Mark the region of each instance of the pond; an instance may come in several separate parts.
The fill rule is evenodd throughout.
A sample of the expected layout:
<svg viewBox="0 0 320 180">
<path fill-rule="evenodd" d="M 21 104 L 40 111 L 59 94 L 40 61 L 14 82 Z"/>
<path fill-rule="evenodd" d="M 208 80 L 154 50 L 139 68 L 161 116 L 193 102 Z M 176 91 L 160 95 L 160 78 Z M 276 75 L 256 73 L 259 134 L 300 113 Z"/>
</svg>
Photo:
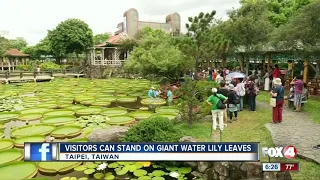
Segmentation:
<svg viewBox="0 0 320 180">
<path fill-rule="evenodd" d="M 36 163 L 23 161 L 23 150 L 24 142 L 86 142 L 88 136 L 93 130 L 101 128 L 107 128 L 114 125 L 127 126 L 152 116 L 163 116 L 173 120 L 177 115 L 178 111 L 173 107 L 166 106 L 165 100 L 161 99 L 156 99 L 152 100 L 147 98 L 148 89 L 152 86 L 158 86 L 146 80 L 138 80 L 118 79 L 96 80 L 83 79 L 57 79 L 51 82 L 37 83 L 14 84 L 0 86 L 0 170 L 1 178 L 8 179 L 26 179 L 30 178 L 74 180 L 97 179 L 151 179 L 155 180 L 168 179 L 174 179 L 168 175 L 177 172 L 180 176 L 176 179 L 194 179 L 190 174 L 192 168 L 186 167 L 170 167 L 148 162 L 44 162 Z M 155 112 L 149 110 L 149 106 L 156 107 Z M 97 168 L 106 165 L 105 170 L 97 170 Z"/>
</svg>

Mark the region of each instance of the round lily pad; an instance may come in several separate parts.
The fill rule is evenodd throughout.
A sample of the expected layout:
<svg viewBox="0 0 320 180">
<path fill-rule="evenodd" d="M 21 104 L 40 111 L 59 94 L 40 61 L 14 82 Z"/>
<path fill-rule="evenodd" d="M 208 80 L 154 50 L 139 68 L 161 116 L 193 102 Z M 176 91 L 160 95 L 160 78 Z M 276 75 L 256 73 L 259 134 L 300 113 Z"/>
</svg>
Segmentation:
<svg viewBox="0 0 320 180">
<path fill-rule="evenodd" d="M 13 147 L 14 143 L 12 140 L 8 139 L 0 139 L 0 150 L 12 149 L 11 148 Z"/>
<path fill-rule="evenodd" d="M 157 105 L 155 106 L 165 105 L 167 103 L 164 99 L 158 98 L 149 98 L 145 99 L 142 99 L 141 102 L 142 105 Z"/>
<path fill-rule="evenodd" d="M 45 142 L 46 138 L 45 136 L 41 135 L 34 135 L 32 136 L 27 136 L 16 139 L 14 143 L 15 147 L 23 148 L 24 147 L 24 143 L 27 142 Z"/>
<path fill-rule="evenodd" d="M 66 172 L 80 165 L 83 162 L 39 162 L 38 165 L 39 171 L 47 173 L 61 173 Z"/>
<path fill-rule="evenodd" d="M 154 170 L 152 173 L 153 176 L 157 177 L 161 177 L 165 175 L 165 172 L 161 170 Z"/>
<path fill-rule="evenodd" d="M 11 131 L 11 136 L 17 138 L 25 136 L 42 135 L 47 135 L 51 133 L 55 128 L 55 126 L 46 124 L 37 124 L 35 125 L 31 125 L 18 128 Z"/>
<path fill-rule="evenodd" d="M 22 160 L 24 155 L 23 151 L 16 149 L 10 149 L 6 150 L 0 151 L 0 160 L 1 158 L 0 164 L 8 163 L 9 162 L 18 161 Z"/>
<path fill-rule="evenodd" d="M 58 104 L 54 103 L 42 103 L 36 106 L 40 108 L 45 108 L 54 109 L 58 107 Z"/>
<path fill-rule="evenodd" d="M 95 173 L 94 176 L 95 179 L 102 179 L 104 175 L 105 174 L 99 173 Z"/>
<path fill-rule="evenodd" d="M 73 115 L 75 114 L 74 111 L 70 110 L 56 110 L 54 111 L 49 112 L 45 113 L 44 112 L 44 117 L 53 116 L 62 116 L 69 115 Z"/>
<path fill-rule="evenodd" d="M 94 103 L 94 100 L 92 99 L 93 100 L 88 100 L 80 101 L 80 105 L 81 104 L 88 106 L 93 104 L 91 103 Z"/>
<path fill-rule="evenodd" d="M 67 116 L 68 115 L 64 116 L 51 116 L 47 117 L 42 120 L 41 119 L 41 123 L 52 124 L 57 125 L 61 125 L 69 123 L 76 121 L 76 118 L 75 117 L 70 115 L 71 116 Z"/>
<path fill-rule="evenodd" d="M 40 113 L 43 114 L 52 110 L 48 109 L 49 108 L 33 108 L 31 109 L 26 109 L 21 111 L 20 113 L 23 114 Z"/>
<path fill-rule="evenodd" d="M 0 124 L 0 130 L 5 129 L 6 125 L 4 124 Z"/>
<path fill-rule="evenodd" d="M 14 112 L 0 112 L 0 122 L 6 122 L 11 120 L 14 119 L 18 118 L 19 114 L 20 113 Z"/>
<path fill-rule="evenodd" d="M 7 163 L 0 165 L 0 169 L 1 179 L 7 180 L 12 179 L 26 179 L 34 177 L 37 174 L 38 170 L 36 163 L 32 162 L 27 162 L 19 161 L 17 162 L 13 162 Z M 16 172 L 18 173 L 13 173 Z"/>
<path fill-rule="evenodd" d="M 117 98 L 117 101 L 121 103 L 127 103 L 136 102 L 137 101 L 137 97 L 133 97 L 126 96 L 122 97 Z"/>
<path fill-rule="evenodd" d="M 122 116 L 114 116 L 110 117 L 108 121 L 107 122 L 112 125 L 122 125 L 132 123 L 134 120 L 134 118 L 130 116 L 120 115 Z"/>
<path fill-rule="evenodd" d="M 95 171 L 95 169 L 86 169 L 84 172 L 84 174 L 88 174 L 86 175 L 93 174 Z"/>
<path fill-rule="evenodd" d="M 156 108 L 156 113 L 163 114 L 178 114 L 179 112 L 179 110 L 174 108 Z"/>
<path fill-rule="evenodd" d="M 79 180 L 75 177 L 64 177 L 59 180 Z"/>
<path fill-rule="evenodd" d="M 18 119 L 22 121 L 32 121 L 41 119 L 43 116 L 41 113 L 32 113 L 28 114 L 21 114 Z"/>
<path fill-rule="evenodd" d="M 103 179 L 108 180 L 114 180 L 115 178 L 115 177 L 112 173 L 110 174 L 106 173 L 105 178 Z"/>
<path fill-rule="evenodd" d="M 104 107 L 112 105 L 111 104 L 111 102 L 103 101 L 96 101 L 94 102 L 90 105 L 95 106 L 100 106 Z"/>
<path fill-rule="evenodd" d="M 51 132 L 51 136 L 58 138 L 64 138 L 73 137 L 81 134 L 82 130 L 83 129 L 79 126 L 61 126 L 63 127 L 59 127 L 55 129 L 55 130 Z"/>
<path fill-rule="evenodd" d="M 80 165 L 76 167 L 73 169 L 76 171 L 83 171 L 87 169 L 87 166 L 85 165 Z"/>
<path fill-rule="evenodd" d="M 127 113 L 127 110 L 124 108 L 109 108 L 107 109 L 106 109 L 101 112 L 101 115 L 107 116 L 109 117 L 119 115 L 123 115 Z"/>
<path fill-rule="evenodd" d="M 65 109 L 70 110 L 77 111 L 75 110 L 86 108 L 86 106 L 80 105 L 71 105 L 65 108 Z"/>
<path fill-rule="evenodd" d="M 76 115 L 81 116 L 95 115 L 99 114 L 102 110 L 101 108 L 95 107 L 91 107 L 87 108 L 79 109 L 76 111 Z"/>
<path fill-rule="evenodd" d="M 137 179 L 139 180 L 152 180 L 152 177 L 150 176 L 142 176 Z"/>
<path fill-rule="evenodd" d="M 76 138 L 78 139 L 74 139 L 67 141 L 70 142 L 88 142 L 88 139 L 86 138 Z"/>
<path fill-rule="evenodd" d="M 153 177 L 152 180 L 165 180 L 165 178 L 161 177 Z"/>
<path fill-rule="evenodd" d="M 136 170 L 133 172 L 134 176 L 141 177 L 147 175 L 148 172 L 147 171 L 142 169 L 137 169 L 139 170 Z"/>
<path fill-rule="evenodd" d="M 129 170 L 125 168 L 122 169 L 117 171 L 116 170 L 116 174 L 120 176 L 127 174 Z"/>
<path fill-rule="evenodd" d="M 108 164 L 108 168 L 115 168 L 119 167 L 119 164 L 117 162 L 113 162 L 113 163 Z"/>
<path fill-rule="evenodd" d="M 178 172 L 182 174 L 187 174 L 191 172 L 192 170 L 192 168 L 190 167 L 182 167 L 178 169 Z"/>
<path fill-rule="evenodd" d="M 168 118 L 170 120 L 172 120 L 176 118 L 178 116 L 174 114 L 157 114 L 157 116 Z"/>
<path fill-rule="evenodd" d="M 130 113 L 130 116 L 134 117 L 136 119 L 146 119 L 152 116 L 153 115 L 155 114 L 149 111 L 137 111 L 135 112 Z"/>
</svg>

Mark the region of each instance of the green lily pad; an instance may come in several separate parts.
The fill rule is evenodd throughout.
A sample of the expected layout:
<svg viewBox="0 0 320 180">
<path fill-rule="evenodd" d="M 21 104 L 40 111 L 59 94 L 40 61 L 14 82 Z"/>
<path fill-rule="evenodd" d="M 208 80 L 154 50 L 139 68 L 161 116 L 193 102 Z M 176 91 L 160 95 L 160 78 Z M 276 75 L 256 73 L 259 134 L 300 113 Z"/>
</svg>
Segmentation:
<svg viewBox="0 0 320 180">
<path fill-rule="evenodd" d="M 86 108 L 85 106 L 79 105 L 72 105 L 65 108 L 67 110 L 71 110 L 76 111 L 76 110 Z"/>
<path fill-rule="evenodd" d="M 12 140 L 8 139 L 0 139 L 0 150 L 3 150 L 10 149 L 14 146 L 14 142 Z"/>
<path fill-rule="evenodd" d="M 5 136 L 4 132 L 0 131 L 0 139 L 4 137 Z"/>
<path fill-rule="evenodd" d="M 112 96 L 105 96 L 101 97 L 97 97 L 96 101 L 100 101 L 101 103 L 101 101 L 112 102 L 116 102 L 117 98 Z"/>
<path fill-rule="evenodd" d="M 51 136 L 58 138 L 65 138 L 74 137 L 80 135 L 82 131 L 82 128 L 79 126 L 62 126 L 57 128 L 51 132 Z"/>
<path fill-rule="evenodd" d="M 156 108 L 156 113 L 163 114 L 178 114 L 179 112 L 179 110 L 175 108 L 171 108 L 165 107 L 167 108 Z"/>
<path fill-rule="evenodd" d="M 135 163 L 134 166 L 136 166 L 136 169 L 140 169 L 144 167 L 144 164 L 139 162 Z"/>
<path fill-rule="evenodd" d="M 83 171 L 87 169 L 87 166 L 85 165 L 81 165 L 76 167 L 73 169 L 76 171 Z"/>
<path fill-rule="evenodd" d="M 116 177 L 112 174 L 107 174 L 109 173 L 106 174 L 104 179 L 107 180 L 114 180 L 115 178 Z"/>
<path fill-rule="evenodd" d="M 113 163 L 108 164 L 108 168 L 115 168 L 119 167 L 119 164 L 117 162 L 113 162 Z"/>
<path fill-rule="evenodd" d="M 131 113 L 130 112 L 130 116 L 134 117 L 136 119 L 146 119 L 152 116 L 153 115 L 155 114 L 149 111 L 136 111 Z"/>
<path fill-rule="evenodd" d="M 88 174 L 86 175 L 93 174 L 95 171 L 95 169 L 86 169 L 84 172 L 84 174 Z"/>
<path fill-rule="evenodd" d="M 5 129 L 6 125 L 4 124 L 0 124 L 0 130 Z"/>
<path fill-rule="evenodd" d="M 110 108 L 103 110 L 101 113 L 101 115 L 107 116 L 109 117 L 114 116 L 127 114 L 127 110 L 124 108 Z"/>
<path fill-rule="evenodd" d="M 123 175 L 127 174 L 128 171 L 129 170 L 124 168 L 118 171 L 116 171 L 116 174 L 120 176 Z"/>
<path fill-rule="evenodd" d="M 92 107 L 87 108 L 79 109 L 76 111 L 76 115 L 81 116 L 95 115 L 99 114 L 102 110 L 102 108 Z"/>
<path fill-rule="evenodd" d="M 43 103 L 36 106 L 39 108 L 45 108 L 54 109 L 58 107 L 58 104 L 52 103 Z"/>
<path fill-rule="evenodd" d="M 15 147 L 23 148 L 24 147 L 24 143 L 27 142 L 45 142 L 46 138 L 44 135 L 35 135 L 31 136 L 28 136 L 17 138 L 14 143 Z"/>
<path fill-rule="evenodd" d="M 173 114 L 156 114 L 156 116 L 164 117 L 169 119 L 170 120 L 176 119 L 177 117 L 177 115 Z"/>
<path fill-rule="evenodd" d="M 9 162 L 18 161 L 22 160 L 24 155 L 23 151 L 16 149 L 10 149 L 6 150 L 0 151 L 0 160 L 1 158 L 0 164 L 8 163 Z"/>
<path fill-rule="evenodd" d="M 49 116 L 41 120 L 41 124 L 42 123 L 48 124 L 61 125 L 74 122 L 75 120 L 76 122 L 76 118 L 74 116 L 70 115 L 69 116 L 65 115 L 66 116 L 60 115 L 62 116 Z"/>
<path fill-rule="evenodd" d="M 107 122 L 112 125 L 122 125 L 132 123 L 134 120 L 134 118 L 129 116 L 121 115 L 123 116 L 114 116 L 110 117 L 108 121 Z"/>
<path fill-rule="evenodd" d="M 94 104 L 94 99 L 92 99 L 88 100 L 80 101 L 80 105 L 81 104 L 88 106 L 92 105 L 93 102 Z"/>
<path fill-rule="evenodd" d="M 77 180 L 77 178 L 75 177 L 64 177 L 59 180 Z"/>
<path fill-rule="evenodd" d="M 86 138 L 76 138 L 78 139 L 74 139 L 67 141 L 70 142 L 88 142 L 88 139 Z"/>
<path fill-rule="evenodd" d="M 9 121 L 13 119 L 17 119 L 19 117 L 19 113 L 15 112 L 0 112 L 0 122 L 5 122 Z"/>
<path fill-rule="evenodd" d="M 105 176 L 101 173 L 96 173 L 93 175 L 95 179 L 101 179 Z"/>
<path fill-rule="evenodd" d="M 96 101 L 94 102 L 90 105 L 95 106 L 99 106 L 104 107 L 112 105 L 111 104 L 111 102 L 103 101 Z"/>
<path fill-rule="evenodd" d="M 192 169 L 191 167 L 182 167 L 178 169 L 178 172 L 182 174 L 187 174 L 191 173 Z"/>
<path fill-rule="evenodd" d="M 39 162 L 38 165 L 38 167 L 41 172 L 48 173 L 61 173 L 66 172 L 72 169 L 73 169 L 81 164 L 81 162 Z"/>
<path fill-rule="evenodd" d="M 127 165 L 123 168 L 126 169 L 130 172 L 135 172 L 133 171 L 137 170 L 137 167 L 134 165 Z"/>
<path fill-rule="evenodd" d="M 152 173 L 153 176 L 157 177 L 161 177 L 165 175 L 165 172 L 161 170 L 154 170 Z"/>
<path fill-rule="evenodd" d="M 152 180 L 152 177 L 148 176 L 142 176 L 137 179 L 139 180 Z"/>
<path fill-rule="evenodd" d="M 117 101 L 121 103 L 129 103 L 136 102 L 137 101 L 137 97 L 133 97 L 126 96 L 122 97 L 117 98 Z"/>
<path fill-rule="evenodd" d="M 98 167 L 98 164 L 92 163 L 88 163 L 87 166 L 88 169 L 94 169 Z"/>
<path fill-rule="evenodd" d="M 43 114 L 52 110 L 48 109 L 49 108 L 32 108 L 30 109 L 26 109 L 21 111 L 20 113 L 22 114 L 26 114 L 39 113 Z"/>
<path fill-rule="evenodd" d="M 29 114 L 21 114 L 18 119 L 22 121 L 32 121 L 41 119 L 43 116 L 42 114 L 38 113 L 31 113 Z"/>
<path fill-rule="evenodd" d="M 1 179 L 5 180 L 14 179 L 28 179 L 33 177 L 37 174 L 38 168 L 37 169 L 37 164 L 32 162 L 27 162 L 20 161 L 16 162 L 13 162 L 7 163 L 0 165 L 0 169 Z M 12 173 L 14 172 L 19 172 L 17 173 Z"/>
<path fill-rule="evenodd" d="M 165 178 L 161 177 L 153 177 L 152 180 L 165 180 Z"/>
<path fill-rule="evenodd" d="M 44 112 L 44 117 L 53 116 L 70 116 L 75 114 L 74 111 L 70 110 L 56 110 L 54 111 L 49 112 L 45 113 Z"/>
<path fill-rule="evenodd" d="M 47 135 L 51 133 L 55 128 L 55 126 L 51 125 L 41 124 L 38 124 L 34 125 L 30 125 L 18 128 L 11 131 L 11 136 L 16 138 L 25 136 L 42 135 Z"/>
<path fill-rule="evenodd" d="M 78 180 L 88 180 L 88 178 L 86 177 L 82 177 L 80 178 L 76 179 Z"/>
<path fill-rule="evenodd" d="M 167 103 L 164 99 L 158 98 L 149 98 L 145 99 L 142 99 L 141 102 L 142 105 L 153 105 L 158 106 L 165 105 Z"/>
<path fill-rule="evenodd" d="M 142 169 L 137 169 L 139 170 L 136 170 L 133 172 L 134 176 L 141 177 L 147 175 L 148 172 L 147 171 Z"/>
</svg>

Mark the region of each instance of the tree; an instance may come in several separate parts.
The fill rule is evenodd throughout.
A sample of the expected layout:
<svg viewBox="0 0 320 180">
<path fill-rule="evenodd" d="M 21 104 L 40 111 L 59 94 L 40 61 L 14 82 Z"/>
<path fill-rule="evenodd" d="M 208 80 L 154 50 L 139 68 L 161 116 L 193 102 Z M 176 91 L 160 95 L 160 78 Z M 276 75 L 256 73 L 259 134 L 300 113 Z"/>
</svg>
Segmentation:
<svg viewBox="0 0 320 180">
<path fill-rule="evenodd" d="M 16 49 L 21 50 L 26 47 L 27 47 L 28 44 L 24 38 L 20 37 L 17 38 L 12 40 L 10 40 L 10 48 L 12 48 Z"/>
<path fill-rule="evenodd" d="M 246 59 L 246 72 L 248 75 L 249 67 L 249 54 L 255 51 L 260 51 L 264 49 L 269 39 L 270 33 L 273 29 L 268 17 L 267 5 L 264 0 L 247 0 L 242 2 L 242 7 L 239 9 L 230 11 L 229 14 L 230 20 L 232 25 L 230 26 L 232 33 L 233 31 L 232 38 L 232 42 L 237 48 L 237 52 L 242 54 L 240 65 L 243 72 L 244 68 L 244 62 Z"/>
<path fill-rule="evenodd" d="M 294 50 L 299 55 L 306 59 L 313 58 L 310 56 L 315 56 L 319 57 L 320 53 L 320 0 L 316 0 L 298 11 L 297 15 L 290 20 L 289 23 L 283 26 L 278 29 L 273 33 L 275 42 L 281 45 L 277 48 L 282 48 L 288 50 Z M 316 73 L 316 77 L 320 77 L 320 65 L 318 62 L 316 66 L 311 63 L 310 62 L 310 66 L 314 69 Z"/>
<path fill-rule="evenodd" d="M 152 30 L 148 28 L 144 31 L 148 32 L 143 35 L 139 44 L 131 53 L 128 59 L 125 64 L 125 69 L 132 72 L 139 73 L 143 75 L 148 75 L 155 74 L 159 76 L 165 77 L 176 80 L 179 78 L 181 73 L 187 69 L 189 64 L 184 58 L 182 52 L 171 43 L 171 36 L 163 31 L 161 30 Z"/>
<path fill-rule="evenodd" d="M 41 58 L 41 56 L 44 55 L 54 55 L 52 51 L 48 37 L 47 37 L 43 39 L 40 42 L 34 46 L 29 46 L 27 47 L 22 50 L 24 53 L 29 54 L 31 59 L 36 60 L 42 59 Z"/>
<path fill-rule="evenodd" d="M 85 52 L 87 52 L 88 48 L 93 46 L 93 35 L 92 31 L 89 27 L 85 22 L 78 19 L 69 19 L 65 21 L 64 21 L 59 24 L 58 24 L 56 28 L 50 31 L 48 31 L 48 38 L 53 54 L 59 63 L 62 58 L 65 58 L 68 53 L 75 53 L 78 60 L 78 54 Z"/>
<path fill-rule="evenodd" d="M 105 33 L 101 33 L 103 34 L 97 34 L 93 36 L 94 45 L 102 44 L 103 43 L 107 40 L 109 39 L 109 34 Z"/>
<path fill-rule="evenodd" d="M 9 40 L 5 38 L 0 36 L 0 57 L 2 57 L 6 55 L 8 48 L 9 50 L 10 45 Z"/>
</svg>

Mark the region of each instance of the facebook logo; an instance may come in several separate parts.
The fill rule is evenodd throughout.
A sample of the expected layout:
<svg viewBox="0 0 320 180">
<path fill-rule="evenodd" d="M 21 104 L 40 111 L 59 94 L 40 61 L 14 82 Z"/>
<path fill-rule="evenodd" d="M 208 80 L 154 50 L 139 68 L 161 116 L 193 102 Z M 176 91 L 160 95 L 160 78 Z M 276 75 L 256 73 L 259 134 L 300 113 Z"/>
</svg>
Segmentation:
<svg viewBox="0 0 320 180">
<path fill-rule="evenodd" d="M 25 143 L 24 150 L 25 156 L 24 160 L 27 161 L 52 161 L 57 160 L 57 144 L 55 143 Z"/>
</svg>

